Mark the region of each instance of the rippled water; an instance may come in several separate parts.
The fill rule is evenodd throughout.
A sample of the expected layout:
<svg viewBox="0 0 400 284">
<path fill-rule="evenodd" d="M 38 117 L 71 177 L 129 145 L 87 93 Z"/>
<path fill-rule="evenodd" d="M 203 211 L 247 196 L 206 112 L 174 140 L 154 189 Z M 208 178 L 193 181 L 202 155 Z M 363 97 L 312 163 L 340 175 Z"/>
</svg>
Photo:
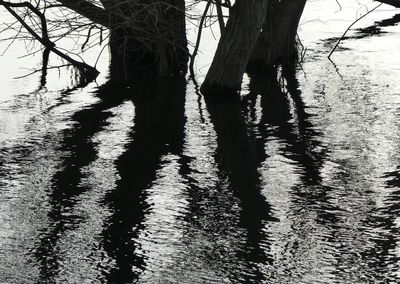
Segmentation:
<svg viewBox="0 0 400 284">
<path fill-rule="evenodd" d="M 19 68 L 27 59 L 14 60 L 22 51 L 13 51 L 0 59 L 0 188 L 0 283 L 398 283 L 400 279 L 400 67 L 400 30 L 395 12 L 385 6 L 358 26 L 372 28 L 351 32 L 329 62 L 326 57 L 337 38 L 354 17 L 358 9 L 356 4 L 346 4 L 341 12 L 333 1 L 309 2 L 303 18 L 300 35 L 308 49 L 301 68 L 284 67 L 275 74 L 246 76 L 240 98 L 224 101 L 205 99 L 199 94 L 197 82 L 180 80 L 139 85 L 132 89 L 118 88 L 103 78 L 82 88 L 76 88 L 54 70 L 46 88 L 38 90 L 39 75 L 16 80 L 11 79 L 27 72 Z M 211 59 L 205 55 L 198 64 L 201 70 Z M 40 55 L 29 61 L 31 65 L 40 65 Z"/>
</svg>

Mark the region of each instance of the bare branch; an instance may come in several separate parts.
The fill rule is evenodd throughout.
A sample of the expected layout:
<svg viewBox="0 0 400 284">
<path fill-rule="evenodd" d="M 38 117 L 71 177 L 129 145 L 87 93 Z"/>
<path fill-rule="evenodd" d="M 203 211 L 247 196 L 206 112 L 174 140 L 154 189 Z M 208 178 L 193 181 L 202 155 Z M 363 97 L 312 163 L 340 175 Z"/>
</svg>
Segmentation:
<svg viewBox="0 0 400 284">
<path fill-rule="evenodd" d="M 347 33 L 351 28 L 352 26 L 372 12 L 381 6 L 383 4 L 380 4 L 378 5 L 372 9 L 368 11 L 363 15 L 355 20 L 346 30 L 333 48 L 328 56 L 328 59 L 331 60 L 331 56 L 334 52 Z"/>
<path fill-rule="evenodd" d="M 109 16 L 108 12 L 104 10 L 104 9 L 84 0 L 56 0 L 60 3 L 67 8 L 85 17 L 91 21 L 98 24 L 102 25 L 106 27 L 109 27 L 109 19 L 108 21 Z"/>
<path fill-rule="evenodd" d="M 37 40 L 47 49 L 51 50 L 53 52 L 71 64 L 82 70 L 86 70 L 95 74 L 99 74 L 97 70 L 86 63 L 77 61 L 57 49 L 55 44 L 49 39 L 47 27 L 46 19 L 43 13 L 41 13 L 39 9 L 35 7 L 29 2 L 13 3 L 0 0 L 0 5 L 4 6 L 7 11 L 17 20 L 18 20 L 23 27 Z M 42 36 L 41 36 L 31 27 L 26 23 L 26 21 L 13 10 L 13 7 L 26 7 L 38 16 L 41 22 Z"/>
</svg>

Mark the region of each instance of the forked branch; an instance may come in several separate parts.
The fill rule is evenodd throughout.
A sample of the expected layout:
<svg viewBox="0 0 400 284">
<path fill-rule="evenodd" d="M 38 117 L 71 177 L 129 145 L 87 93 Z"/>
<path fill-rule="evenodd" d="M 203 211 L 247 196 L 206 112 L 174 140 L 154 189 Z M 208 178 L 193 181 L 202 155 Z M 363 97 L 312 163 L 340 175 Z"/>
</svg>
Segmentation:
<svg viewBox="0 0 400 284">
<path fill-rule="evenodd" d="M 47 49 L 53 52 L 65 60 L 72 65 L 76 67 L 82 71 L 87 71 L 92 74 L 97 75 L 98 71 L 93 67 L 83 62 L 78 61 L 72 58 L 66 54 L 57 49 L 55 43 L 50 40 L 49 38 L 46 19 L 43 13 L 37 8 L 30 3 L 26 2 L 14 3 L 0 0 L 0 4 L 26 29 L 29 33 Z M 13 8 L 27 8 L 36 15 L 40 18 L 41 30 L 42 35 L 40 35 L 20 16 L 18 14 Z"/>
</svg>

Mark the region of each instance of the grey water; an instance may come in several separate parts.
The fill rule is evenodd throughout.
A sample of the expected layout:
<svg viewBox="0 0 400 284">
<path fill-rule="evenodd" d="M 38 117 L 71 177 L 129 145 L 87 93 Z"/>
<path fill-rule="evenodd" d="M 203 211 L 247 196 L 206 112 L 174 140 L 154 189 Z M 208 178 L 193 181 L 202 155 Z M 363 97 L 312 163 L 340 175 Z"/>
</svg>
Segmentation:
<svg viewBox="0 0 400 284">
<path fill-rule="evenodd" d="M 269 74 L 246 74 L 240 96 L 223 101 L 203 97 L 197 89 L 213 54 L 214 38 L 207 35 L 197 67 L 197 81 L 189 78 L 156 82 L 143 82 L 131 88 L 111 84 L 107 79 L 107 54 L 101 61 L 103 72 L 96 82 L 79 85 L 69 70 L 49 69 L 45 86 L 39 72 L 27 77 L 28 68 L 40 68 L 41 54 L 19 58 L 26 53 L 24 42 L 17 42 L 0 60 L 0 283 L 400 283 L 400 34 L 399 17 L 393 9 L 384 6 L 356 26 L 348 35 L 329 61 L 327 55 L 344 30 L 363 10 L 356 1 L 344 4 L 340 12 L 335 1 L 309 1 L 298 34 L 307 48 L 302 64 L 295 66 L 284 66 Z M 88 54 L 89 62 L 98 56 Z"/>
</svg>

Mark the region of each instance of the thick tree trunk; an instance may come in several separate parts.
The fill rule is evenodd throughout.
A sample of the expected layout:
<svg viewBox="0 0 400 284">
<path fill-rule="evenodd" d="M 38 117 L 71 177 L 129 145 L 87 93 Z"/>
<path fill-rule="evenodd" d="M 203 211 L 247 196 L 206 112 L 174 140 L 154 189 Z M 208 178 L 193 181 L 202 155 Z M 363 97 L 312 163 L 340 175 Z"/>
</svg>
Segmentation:
<svg viewBox="0 0 400 284">
<path fill-rule="evenodd" d="M 110 13 L 110 35 L 111 64 L 112 74 L 119 74 L 118 76 L 127 80 L 131 80 L 143 74 L 159 77 L 163 77 L 185 73 L 187 68 L 188 56 L 185 20 L 185 5 L 184 0 L 166 0 L 162 1 L 150 0 L 137 0 L 123 1 L 107 0 L 102 3 Z"/>
<path fill-rule="evenodd" d="M 247 63 L 260 31 L 265 18 L 268 0 L 237 0 L 232 8 L 231 14 L 217 48 L 214 58 L 201 89 L 204 94 L 225 93 L 230 93 L 235 92 L 240 89 L 242 78 L 246 68 Z"/>
<path fill-rule="evenodd" d="M 297 55 L 296 40 L 298 25 L 306 3 L 306 0 L 270 0 L 268 6 L 267 13 L 263 27 L 249 60 L 248 67 L 249 70 L 260 70 L 265 69 L 274 64 L 280 61 L 292 58 Z"/>
</svg>

